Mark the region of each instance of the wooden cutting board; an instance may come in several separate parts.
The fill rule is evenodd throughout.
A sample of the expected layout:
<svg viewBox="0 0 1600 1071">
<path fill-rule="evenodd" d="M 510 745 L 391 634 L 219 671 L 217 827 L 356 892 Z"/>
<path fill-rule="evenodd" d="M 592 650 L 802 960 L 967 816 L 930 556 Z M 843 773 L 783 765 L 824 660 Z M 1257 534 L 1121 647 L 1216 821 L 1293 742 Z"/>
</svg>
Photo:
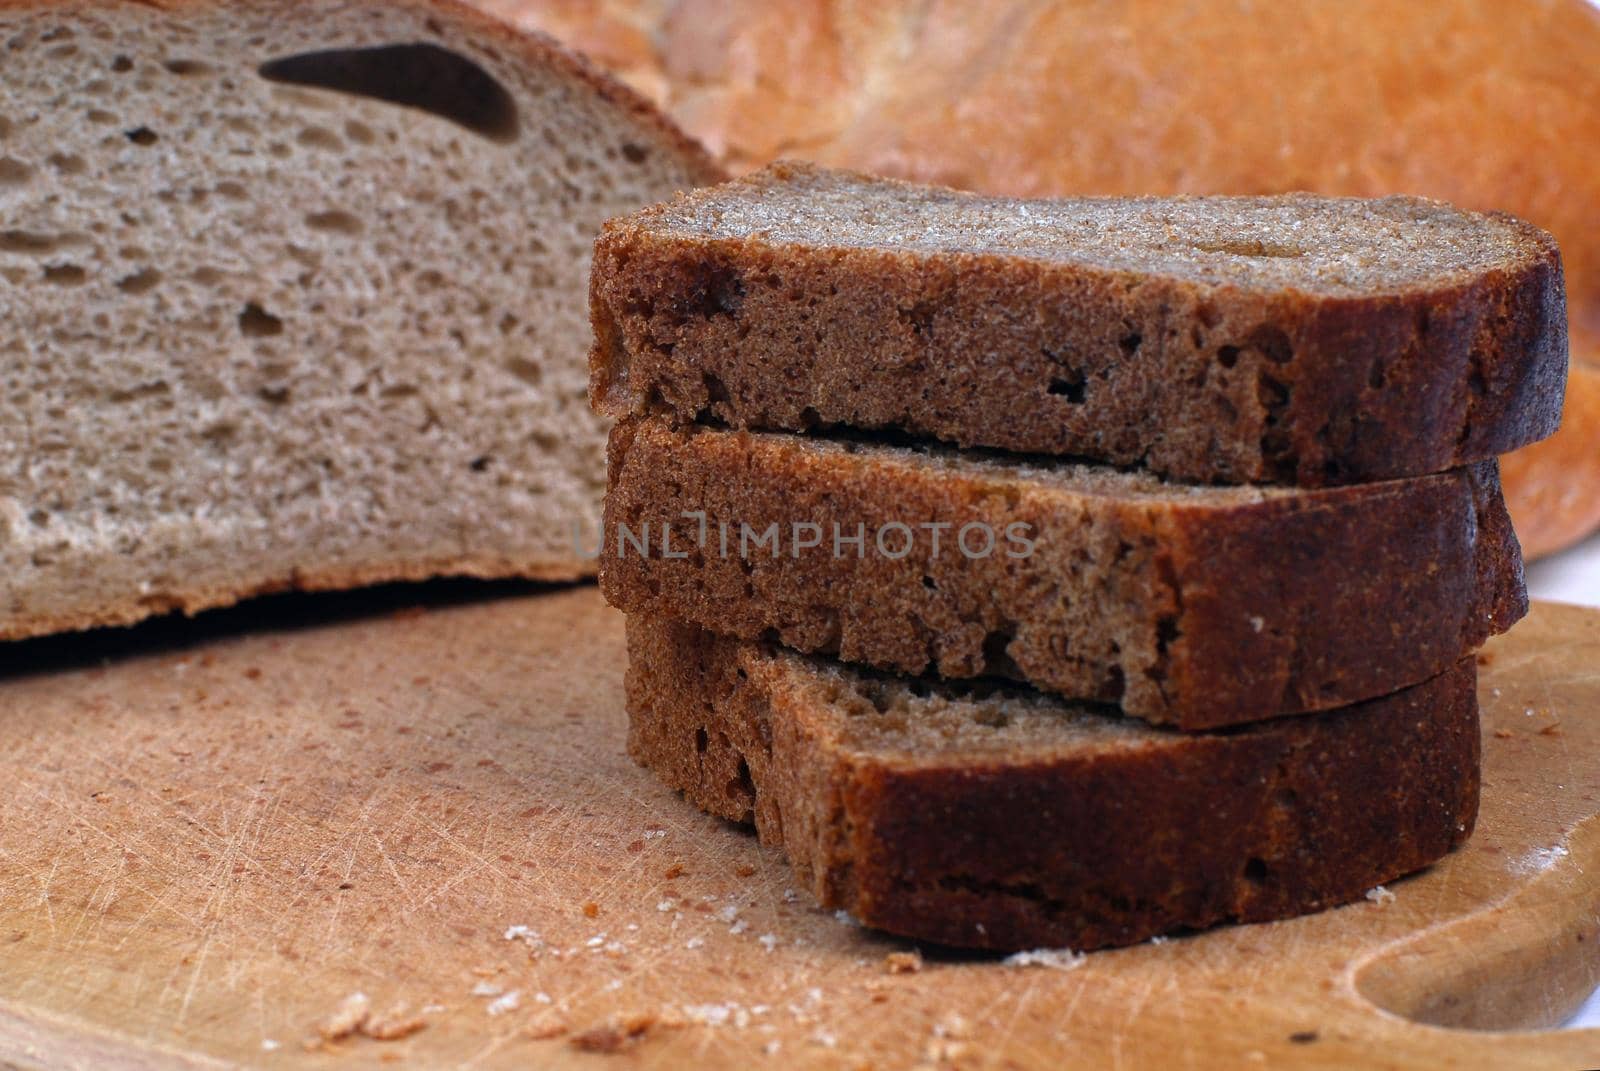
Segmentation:
<svg viewBox="0 0 1600 1071">
<path fill-rule="evenodd" d="M 1286 923 L 1239 927 L 1089 956 L 1071 969 L 1004 966 L 992 959 L 928 953 L 919 970 L 891 974 L 885 956 L 908 946 L 873 935 L 791 893 L 784 863 L 743 830 L 702 817 L 631 764 L 623 752 L 621 621 L 591 589 L 445 589 L 276 602 L 121 637 L 70 638 L 8 649 L 0 683 L 0 1067 L 533 1067 L 664 1066 L 1094 1068 L 1600 1067 L 1600 1031 L 1514 1034 L 1563 1019 L 1600 977 L 1600 613 L 1544 605 L 1484 656 L 1485 792 L 1478 833 L 1463 851 L 1373 900 Z M 383 1032 L 400 1032 L 409 1011 L 408 1037 L 319 1039 L 318 1030 L 354 992 L 366 994 Z"/>
</svg>

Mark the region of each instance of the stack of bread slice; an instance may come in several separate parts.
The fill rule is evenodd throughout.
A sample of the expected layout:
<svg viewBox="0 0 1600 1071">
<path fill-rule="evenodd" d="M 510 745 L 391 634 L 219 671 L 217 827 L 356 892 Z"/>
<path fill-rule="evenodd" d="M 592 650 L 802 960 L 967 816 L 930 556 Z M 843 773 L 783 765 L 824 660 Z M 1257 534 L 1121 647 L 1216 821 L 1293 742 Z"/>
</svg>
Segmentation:
<svg viewBox="0 0 1600 1071">
<path fill-rule="evenodd" d="M 1104 947 L 1230 920 L 1270 920 L 1342 902 L 1439 859 L 1471 833 L 1480 785 L 1475 649 L 1526 612 L 1520 553 L 1501 499 L 1495 455 L 1549 435 L 1559 417 L 1567 354 L 1560 254 L 1547 234 L 1517 220 L 1408 197 L 1368 201 L 1310 196 L 1012 201 L 786 164 L 608 223 L 594 256 L 592 402 L 614 418 L 600 580 L 607 598 L 628 614 L 630 753 L 707 812 L 755 825 L 824 904 L 900 936 L 977 948 Z"/>
</svg>

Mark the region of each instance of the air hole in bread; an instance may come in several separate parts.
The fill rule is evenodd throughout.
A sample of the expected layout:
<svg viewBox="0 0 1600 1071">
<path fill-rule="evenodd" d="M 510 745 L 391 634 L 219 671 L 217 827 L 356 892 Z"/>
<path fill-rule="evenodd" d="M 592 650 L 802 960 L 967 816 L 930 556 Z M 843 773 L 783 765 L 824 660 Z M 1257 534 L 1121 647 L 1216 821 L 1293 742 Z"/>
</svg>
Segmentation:
<svg viewBox="0 0 1600 1071">
<path fill-rule="evenodd" d="M 47 163 L 61 174 L 76 175 L 84 173 L 87 169 L 86 164 L 82 157 L 75 154 L 53 153 L 47 159 Z"/>
<path fill-rule="evenodd" d="M 125 136 L 133 143 L 142 147 L 146 147 L 154 144 L 159 140 L 159 136 L 147 127 L 141 126 L 125 132 Z"/>
<path fill-rule="evenodd" d="M 1254 884 L 1262 884 L 1267 881 L 1269 874 L 1269 869 L 1264 861 L 1257 857 L 1251 857 L 1246 863 L 1243 874 L 1246 880 Z"/>
<path fill-rule="evenodd" d="M 318 51 L 269 60 L 258 69 L 261 76 L 271 81 L 326 89 L 372 98 L 429 112 L 489 139 L 506 143 L 515 139 L 520 125 L 515 102 L 505 87 L 479 65 L 464 56 L 432 44 L 420 43 L 365 48 Z"/>
<path fill-rule="evenodd" d="M 511 357 L 505 363 L 506 369 L 519 379 L 532 386 L 539 386 L 543 378 L 543 371 L 540 363 L 521 357 Z"/>
<path fill-rule="evenodd" d="M 43 272 L 44 280 L 50 284 L 65 286 L 75 286 L 83 284 L 87 277 L 86 271 L 83 267 L 73 264 L 47 265 Z"/>
<path fill-rule="evenodd" d="M 641 164 L 649 158 L 649 148 L 632 142 L 622 143 L 620 151 L 623 157 L 630 163 Z"/>
<path fill-rule="evenodd" d="M 353 236 L 358 235 L 363 231 L 364 225 L 360 218 L 349 212 L 341 210 L 329 210 L 327 211 L 308 214 L 305 218 L 306 224 L 313 229 L 323 231 Z"/>
<path fill-rule="evenodd" d="M 1249 343 L 1263 354 L 1267 360 L 1275 364 L 1288 364 L 1293 358 L 1293 346 L 1286 333 L 1279 327 L 1269 324 L 1262 324 L 1250 333 Z"/>
<path fill-rule="evenodd" d="M 297 143 L 306 147 L 338 152 L 344 150 L 344 142 L 336 133 L 323 127 L 317 126 L 309 126 L 301 130 L 296 139 Z"/>
<path fill-rule="evenodd" d="M 211 66 L 199 61 L 181 58 L 164 61 L 163 66 L 166 70 L 176 75 L 185 77 L 205 74 L 211 72 Z"/>
<path fill-rule="evenodd" d="M 145 293 L 155 288 L 161 280 L 161 273 L 156 268 L 145 268 L 120 280 L 117 284 L 118 289 L 125 293 L 136 295 Z"/>
<path fill-rule="evenodd" d="M 133 68 L 133 63 L 131 59 L 124 55 L 118 55 L 112 61 L 111 68 L 114 72 L 121 73 L 125 73 Z"/>
<path fill-rule="evenodd" d="M 1085 401 L 1086 393 L 1086 380 L 1081 372 L 1069 370 L 1066 374 L 1051 381 L 1048 388 L 1048 393 L 1054 396 L 1063 397 L 1069 404 L 1081 404 Z"/>
<path fill-rule="evenodd" d="M 1217 349 L 1217 361 L 1222 367 L 1230 369 L 1236 366 L 1240 352 L 1240 347 L 1232 345 L 1223 345 Z"/>
<path fill-rule="evenodd" d="M 283 327 L 282 321 L 265 310 L 258 304 L 252 302 L 247 304 L 238 317 L 239 328 L 246 337 L 255 338 L 276 336 L 282 333 Z"/>
<path fill-rule="evenodd" d="M 706 729 L 702 727 L 697 729 L 695 735 L 695 746 L 697 753 L 703 754 L 708 750 L 709 740 Z"/>
<path fill-rule="evenodd" d="M 1307 251 L 1294 246 L 1255 239 L 1242 238 L 1214 241 L 1195 241 L 1193 247 L 1202 252 L 1222 253 L 1241 256 L 1256 257 L 1290 258 L 1305 256 Z"/>
<path fill-rule="evenodd" d="M 33 168 L 24 162 L 8 156 L 0 159 L 0 186 L 25 184 L 32 178 Z"/>
<path fill-rule="evenodd" d="M 6 252 L 36 254 L 47 254 L 74 240 L 71 236 L 56 235 L 18 230 L 0 231 L 0 252 Z"/>
</svg>

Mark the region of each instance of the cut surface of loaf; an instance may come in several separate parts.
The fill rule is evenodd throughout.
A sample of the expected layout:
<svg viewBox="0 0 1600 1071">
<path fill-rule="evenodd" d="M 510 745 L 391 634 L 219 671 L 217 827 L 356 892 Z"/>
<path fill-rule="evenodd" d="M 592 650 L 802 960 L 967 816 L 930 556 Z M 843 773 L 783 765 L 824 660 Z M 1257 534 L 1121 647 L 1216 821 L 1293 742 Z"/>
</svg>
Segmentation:
<svg viewBox="0 0 1600 1071">
<path fill-rule="evenodd" d="M 1383 694 L 1436 675 L 1527 612 L 1521 562 L 1491 461 L 1433 476 L 1326 489 L 1180 485 L 1109 467 L 935 447 L 674 426 L 659 418 L 628 418 L 612 432 L 601 566 L 602 591 L 622 611 L 675 617 L 745 639 L 774 635 L 790 647 L 911 674 L 1011 677 L 1066 696 L 1111 701 L 1148 720 L 1199 729 L 1333 707 Z"/>
<path fill-rule="evenodd" d="M 935 682 L 880 677 L 765 645 L 729 640 L 668 619 L 629 616 L 629 753 L 698 807 L 731 820 L 754 823 L 763 842 L 782 849 L 818 901 L 892 933 L 946 944 L 1002 950 L 1042 947 L 1084 949 L 1132 943 L 1176 928 L 1279 918 L 1339 903 L 1436 860 L 1469 836 L 1477 810 L 1479 737 L 1473 658 L 1462 659 L 1418 686 L 1348 708 L 1216 734 L 1180 734 L 1022 690 L 957 689 Z"/>
<path fill-rule="evenodd" d="M 343 586 L 440 574 L 569 578 L 593 571 L 575 547 L 573 524 L 595 526 L 603 477 L 604 423 L 586 409 L 587 274 L 592 241 L 603 219 L 717 177 L 701 150 L 639 100 L 554 45 L 447 2 L 12 3 L 0 5 L 0 38 L 7 46 L 0 100 L 0 419 L 0 639 L 128 621 L 176 608 L 191 612 L 265 590 Z"/>
<path fill-rule="evenodd" d="M 805 430 L 829 426 L 899 430 L 971 446 L 1091 458 L 1192 480 L 1323 485 L 1427 473 L 1485 459 L 1549 435 L 1559 419 L 1566 364 L 1565 306 L 1559 252 L 1548 234 L 1510 217 L 1463 212 L 1438 202 L 1402 197 L 1363 201 L 1312 196 L 1024 200 L 988 197 L 795 164 L 782 164 L 608 223 L 597 245 L 591 296 L 596 334 L 591 391 L 600 409 L 612 415 L 655 411 L 747 427 Z"/>
</svg>

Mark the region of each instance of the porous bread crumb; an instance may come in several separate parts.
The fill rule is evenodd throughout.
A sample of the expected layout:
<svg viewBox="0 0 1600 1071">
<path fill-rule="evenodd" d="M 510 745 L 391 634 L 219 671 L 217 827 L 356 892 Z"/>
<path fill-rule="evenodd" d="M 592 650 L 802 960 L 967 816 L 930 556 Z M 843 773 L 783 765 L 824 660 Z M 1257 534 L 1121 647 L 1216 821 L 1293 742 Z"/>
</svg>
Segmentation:
<svg viewBox="0 0 1600 1071">
<path fill-rule="evenodd" d="M 348 995 L 328 1018 L 318 1025 L 317 1032 L 321 1039 L 328 1041 L 339 1040 L 359 1031 L 371 1015 L 370 1000 L 364 993 L 358 991 Z"/>
<path fill-rule="evenodd" d="M 919 950 L 893 952 L 888 954 L 884 958 L 883 963 L 885 971 L 890 974 L 917 973 L 923 968 L 923 960 Z"/>
<path fill-rule="evenodd" d="M 7 282 L 0 284 L 0 426 L 31 431 L 0 440 L 0 571 L 7 579 L 0 634 L 14 637 L 205 609 L 278 588 L 350 587 L 444 574 L 569 579 L 593 573 L 574 545 L 573 524 L 597 515 L 603 480 L 604 423 L 584 403 L 589 326 L 585 267 L 603 220 L 711 178 L 681 136 L 554 49 L 451 6 L 317 3 L 241 2 L 203 5 L 11 6 L 0 36 L 9 41 L 0 172 Z M 378 98 L 359 58 L 339 91 L 327 87 L 333 45 L 370 58 L 391 44 L 409 58 L 384 59 L 385 77 L 402 71 L 423 111 Z M 465 69 L 486 82 L 470 107 L 504 108 L 509 127 L 489 137 L 435 106 Z M 101 88 L 131 130 L 108 130 L 81 114 Z M 24 285 L 10 229 L 26 225 L 40 257 Z M 150 76 L 189 46 L 207 54 L 178 77 Z M 20 158 L 39 161 L 40 176 L 20 185 L 8 171 Z M 5 515 L 13 505 L 38 520 L 13 529 Z M 75 36 L 46 56 L 54 32 Z M 639 149 L 640 160 L 617 158 L 620 145 Z M 45 178 L 44 159 L 71 162 Z M 265 60 L 298 70 L 269 76 Z"/>
</svg>

